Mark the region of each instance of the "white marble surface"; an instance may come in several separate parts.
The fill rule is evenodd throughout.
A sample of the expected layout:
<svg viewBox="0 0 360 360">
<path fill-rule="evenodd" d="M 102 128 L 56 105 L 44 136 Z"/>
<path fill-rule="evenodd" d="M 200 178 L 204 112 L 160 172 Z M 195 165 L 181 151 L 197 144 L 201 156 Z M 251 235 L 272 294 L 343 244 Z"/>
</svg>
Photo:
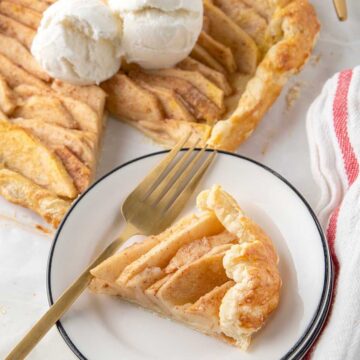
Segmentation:
<svg viewBox="0 0 360 360">
<path fill-rule="evenodd" d="M 290 83 L 251 139 L 239 149 L 239 153 L 259 161 L 269 166 L 287 178 L 302 193 L 312 206 L 316 206 L 318 191 L 311 175 L 305 128 L 305 120 L 307 108 L 320 91 L 323 84 L 334 72 L 358 65 L 360 57 L 360 41 L 358 37 L 360 30 L 360 1 L 348 1 L 349 5 L 350 20 L 345 23 L 338 23 L 332 7 L 332 0 L 317 0 L 313 2 L 317 8 L 322 25 L 322 33 L 312 59 L 300 75 L 292 79 Z M 28 211 L 9 204 L 0 198 L 0 356 L 2 358 L 31 325 L 48 307 L 46 291 L 46 269 L 48 254 L 51 245 L 52 237 L 36 229 L 35 225 L 43 223 Z M 102 158 L 98 173 L 99 177 L 119 164 L 149 152 L 160 149 L 130 127 L 110 119 L 107 129 Z M 63 341 L 57 330 L 53 329 L 28 358 L 34 360 L 46 359 L 57 360 L 71 360 L 75 358 Z M 300 87 L 300 97 L 289 110 L 285 96 L 294 87 Z"/>
</svg>

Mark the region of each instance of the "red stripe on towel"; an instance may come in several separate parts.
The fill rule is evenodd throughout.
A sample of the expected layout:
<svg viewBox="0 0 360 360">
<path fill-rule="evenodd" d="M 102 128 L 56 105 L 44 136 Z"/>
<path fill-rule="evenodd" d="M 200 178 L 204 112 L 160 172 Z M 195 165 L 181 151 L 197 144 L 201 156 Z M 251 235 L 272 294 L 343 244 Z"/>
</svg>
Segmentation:
<svg viewBox="0 0 360 360">
<path fill-rule="evenodd" d="M 350 69 L 339 74 L 338 87 L 335 96 L 333 110 L 334 128 L 342 154 L 346 174 L 348 179 L 349 185 L 353 184 L 359 174 L 359 165 L 349 138 L 348 129 L 348 107 L 347 100 L 351 81 L 353 74 Z"/>
<path fill-rule="evenodd" d="M 339 215 L 340 207 L 339 206 L 333 213 L 330 219 L 329 224 L 327 231 L 327 238 L 329 245 L 330 250 L 333 257 L 333 259 L 335 270 L 335 285 L 336 283 L 339 266 L 339 262 L 336 255 L 335 248 L 336 233 L 337 229 L 337 224 Z"/>
</svg>

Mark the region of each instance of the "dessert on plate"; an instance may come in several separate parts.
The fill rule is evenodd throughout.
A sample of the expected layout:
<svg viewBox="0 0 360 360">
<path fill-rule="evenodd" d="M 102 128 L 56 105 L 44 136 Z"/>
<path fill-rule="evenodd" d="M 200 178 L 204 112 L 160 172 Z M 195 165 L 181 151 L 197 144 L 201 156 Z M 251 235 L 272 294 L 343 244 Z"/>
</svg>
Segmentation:
<svg viewBox="0 0 360 360">
<path fill-rule="evenodd" d="M 307 0 L 224 0 L 186 1 L 74 0 L 0 0 L 0 194 L 10 201 L 29 208 L 41 215 L 48 222 L 56 228 L 71 204 L 89 185 L 94 177 L 105 118 L 105 108 L 117 118 L 126 121 L 165 146 L 172 146 L 190 130 L 194 132 L 188 145 L 202 139 L 199 144 L 221 149 L 234 150 L 251 134 L 265 113 L 276 99 L 289 77 L 301 69 L 311 54 L 319 29 L 315 11 Z"/>
<path fill-rule="evenodd" d="M 218 185 L 198 195 L 197 203 L 200 213 L 187 216 L 161 234 L 148 237 L 143 241 L 127 247 L 92 270 L 93 279 L 90 288 L 95 293 L 119 296 L 144 308 L 180 322 L 205 334 L 218 338 L 243 350 L 249 347 L 252 336 L 263 327 L 270 315 L 279 305 L 281 282 L 278 266 L 278 256 L 271 240 L 255 222 L 245 215 L 234 199 Z"/>
</svg>

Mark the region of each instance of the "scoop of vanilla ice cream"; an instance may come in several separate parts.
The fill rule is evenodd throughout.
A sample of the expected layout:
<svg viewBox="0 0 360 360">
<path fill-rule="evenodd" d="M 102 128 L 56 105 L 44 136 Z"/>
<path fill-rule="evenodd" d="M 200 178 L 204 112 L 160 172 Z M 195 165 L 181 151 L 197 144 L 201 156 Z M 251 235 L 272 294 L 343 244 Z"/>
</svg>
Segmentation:
<svg viewBox="0 0 360 360">
<path fill-rule="evenodd" d="M 146 69 L 156 69 L 172 67 L 187 57 L 190 53 L 196 43 L 202 29 L 203 21 L 203 4 L 202 0 L 108 0 L 109 5 L 112 10 L 123 18 L 123 45 L 127 61 L 136 63 Z"/>
<path fill-rule="evenodd" d="M 32 53 L 43 69 L 53 77 L 68 82 L 79 85 L 97 84 L 113 76 L 120 68 L 122 53 L 121 46 L 122 24 L 121 19 L 112 13 L 109 7 L 100 0 L 60 0 L 45 11 L 39 28 L 32 45 Z"/>
</svg>

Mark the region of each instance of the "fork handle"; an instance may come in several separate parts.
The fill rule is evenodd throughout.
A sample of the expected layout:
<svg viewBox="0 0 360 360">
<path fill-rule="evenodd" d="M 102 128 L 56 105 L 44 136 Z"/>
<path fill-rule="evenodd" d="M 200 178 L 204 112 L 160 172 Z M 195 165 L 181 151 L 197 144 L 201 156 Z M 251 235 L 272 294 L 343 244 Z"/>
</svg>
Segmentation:
<svg viewBox="0 0 360 360">
<path fill-rule="evenodd" d="M 77 279 L 61 296 L 32 328 L 4 360 L 23 360 L 46 334 L 65 313 L 84 291 L 89 284 L 92 278 L 90 271 L 91 270 L 116 252 L 122 244 L 130 238 L 139 233 L 136 229 L 130 225 L 127 225 L 122 234 L 105 249 Z"/>
</svg>

